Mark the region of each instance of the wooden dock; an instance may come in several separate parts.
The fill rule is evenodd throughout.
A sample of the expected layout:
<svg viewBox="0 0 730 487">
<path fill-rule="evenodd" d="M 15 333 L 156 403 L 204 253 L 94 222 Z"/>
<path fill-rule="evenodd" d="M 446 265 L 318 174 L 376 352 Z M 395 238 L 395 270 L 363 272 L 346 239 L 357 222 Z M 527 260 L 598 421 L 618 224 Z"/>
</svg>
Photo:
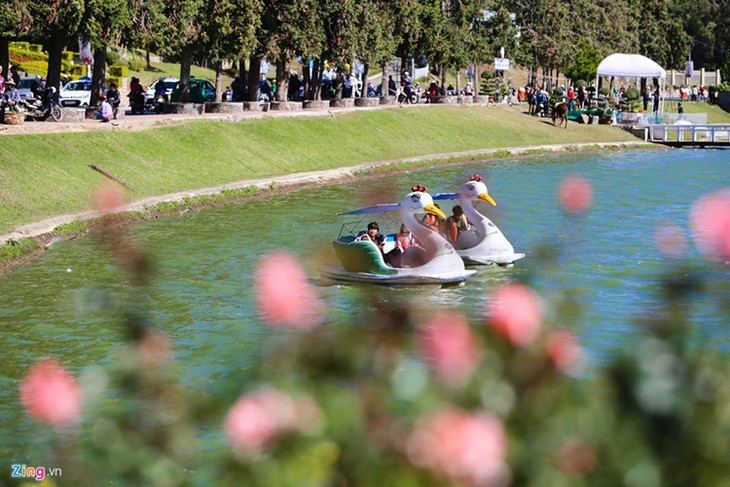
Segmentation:
<svg viewBox="0 0 730 487">
<path fill-rule="evenodd" d="M 647 140 L 653 142 L 675 147 L 730 147 L 730 125 L 724 124 L 681 124 L 663 125 L 649 125 Z"/>
</svg>

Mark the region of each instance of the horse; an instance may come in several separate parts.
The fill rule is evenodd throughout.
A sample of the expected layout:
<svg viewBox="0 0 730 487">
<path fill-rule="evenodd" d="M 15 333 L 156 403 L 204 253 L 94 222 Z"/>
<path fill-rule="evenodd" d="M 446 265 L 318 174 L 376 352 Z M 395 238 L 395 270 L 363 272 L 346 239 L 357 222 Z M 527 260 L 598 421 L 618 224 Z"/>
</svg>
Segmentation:
<svg viewBox="0 0 730 487">
<path fill-rule="evenodd" d="M 566 103 L 561 102 L 556 104 L 553 108 L 552 113 L 552 118 L 553 124 L 559 126 L 564 123 L 566 130 L 567 128 L 568 120 L 567 116 L 568 112 L 568 107 Z"/>
</svg>

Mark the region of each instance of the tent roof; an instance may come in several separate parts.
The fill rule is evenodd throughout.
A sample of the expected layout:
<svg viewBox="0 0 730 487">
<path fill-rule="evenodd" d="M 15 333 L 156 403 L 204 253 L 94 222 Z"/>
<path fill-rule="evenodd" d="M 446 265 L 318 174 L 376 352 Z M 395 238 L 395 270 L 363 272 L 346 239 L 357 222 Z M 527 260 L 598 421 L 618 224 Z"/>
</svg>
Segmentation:
<svg viewBox="0 0 730 487">
<path fill-rule="evenodd" d="M 598 66 L 597 71 L 597 76 L 617 76 L 628 77 L 651 78 L 666 78 L 666 72 L 662 67 L 652 60 L 644 56 L 636 54 L 623 54 L 618 53 L 607 56 Z"/>
</svg>

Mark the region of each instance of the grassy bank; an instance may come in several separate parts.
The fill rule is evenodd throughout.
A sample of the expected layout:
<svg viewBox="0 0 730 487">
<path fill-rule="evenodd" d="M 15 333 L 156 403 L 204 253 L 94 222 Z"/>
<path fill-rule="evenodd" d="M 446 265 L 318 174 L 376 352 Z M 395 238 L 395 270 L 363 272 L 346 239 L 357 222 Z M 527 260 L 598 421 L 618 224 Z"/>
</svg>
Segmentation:
<svg viewBox="0 0 730 487">
<path fill-rule="evenodd" d="M 571 124 L 567 130 L 556 128 L 544 120 L 528 116 L 509 108 L 484 108 L 435 107 L 355 112 L 329 117 L 275 118 L 237 122 L 193 121 L 179 125 L 134 132 L 108 132 L 8 136 L 0 148 L 0 233 L 7 233 L 19 225 L 54 216 L 90 209 L 90 196 L 105 177 L 87 167 L 92 163 L 99 164 L 129 183 L 134 189 L 127 192 L 130 200 L 246 179 L 272 177 L 298 172 L 333 168 L 379 160 L 489 148 L 546 144 L 636 140 L 624 131 L 612 127 Z"/>
</svg>

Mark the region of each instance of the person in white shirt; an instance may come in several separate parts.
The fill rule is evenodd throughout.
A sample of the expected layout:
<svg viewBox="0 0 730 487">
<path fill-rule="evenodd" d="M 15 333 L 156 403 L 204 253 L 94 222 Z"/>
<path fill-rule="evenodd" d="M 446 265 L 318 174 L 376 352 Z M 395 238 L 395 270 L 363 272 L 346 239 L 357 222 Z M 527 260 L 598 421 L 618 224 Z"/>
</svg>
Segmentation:
<svg viewBox="0 0 730 487">
<path fill-rule="evenodd" d="M 108 101 L 105 95 L 101 94 L 99 98 L 101 102 L 100 111 L 95 112 L 95 116 L 102 122 L 109 122 L 113 115 L 113 110 L 111 105 Z"/>
</svg>

